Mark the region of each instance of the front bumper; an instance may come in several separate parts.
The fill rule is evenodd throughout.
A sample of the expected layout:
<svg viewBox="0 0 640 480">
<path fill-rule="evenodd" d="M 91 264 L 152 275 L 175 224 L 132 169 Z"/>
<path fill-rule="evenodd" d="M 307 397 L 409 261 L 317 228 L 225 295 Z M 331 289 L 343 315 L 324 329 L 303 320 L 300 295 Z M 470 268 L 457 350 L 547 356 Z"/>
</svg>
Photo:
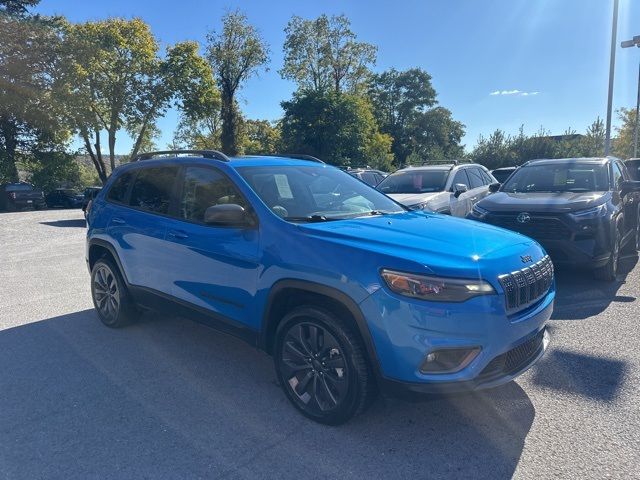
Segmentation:
<svg viewBox="0 0 640 480">
<path fill-rule="evenodd" d="M 386 393 L 395 396 L 403 396 L 407 393 L 448 393 L 491 388 L 511 381 L 530 367 L 545 353 L 549 340 L 545 326 L 552 313 L 555 294 L 553 287 L 536 303 L 512 315 L 506 313 L 503 294 L 475 298 L 463 303 L 451 304 L 439 304 L 410 299 L 401 298 L 382 288 L 363 301 L 360 305 L 369 326 L 379 367 L 379 381 L 381 389 Z M 462 369 L 449 373 L 423 373 L 420 368 L 429 353 L 448 348 L 479 348 L 481 352 Z"/>
</svg>

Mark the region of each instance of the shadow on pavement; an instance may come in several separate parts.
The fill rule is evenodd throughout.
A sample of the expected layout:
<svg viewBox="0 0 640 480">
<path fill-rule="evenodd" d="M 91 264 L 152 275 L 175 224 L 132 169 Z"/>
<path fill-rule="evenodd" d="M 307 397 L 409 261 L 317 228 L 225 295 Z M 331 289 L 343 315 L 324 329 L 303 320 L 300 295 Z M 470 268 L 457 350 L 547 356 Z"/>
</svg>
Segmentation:
<svg viewBox="0 0 640 480">
<path fill-rule="evenodd" d="M 615 398 L 622 386 L 627 369 L 627 364 L 620 360 L 561 350 L 554 350 L 547 353 L 535 367 L 533 378 L 533 382 L 541 386 L 568 393 L 575 393 L 584 397 L 604 402 L 609 402 Z"/>
<path fill-rule="evenodd" d="M 556 300 L 552 320 L 581 320 L 602 313 L 613 302 L 635 302 L 635 297 L 617 295 L 618 290 L 626 281 L 626 277 L 634 268 L 639 260 L 635 255 L 620 259 L 618 279 L 614 282 L 609 283 L 595 280 L 591 272 L 582 270 L 558 269 L 556 273 L 557 291 Z"/>
<path fill-rule="evenodd" d="M 536 412 L 527 395 L 516 383 L 482 393 L 436 398 L 420 404 L 380 398 L 370 411 L 341 427 L 326 427 L 307 420 L 294 410 L 276 385 L 271 358 L 239 341 L 185 320 L 145 315 L 138 323 L 118 331 L 101 326 L 92 309 L 0 331 L 0 476 L 8 478 L 138 478 L 186 477 L 313 478 L 436 478 L 440 477 L 511 478 Z"/>
<path fill-rule="evenodd" d="M 69 219 L 65 220 L 52 221 L 44 222 L 40 222 L 40 224 L 49 226 L 58 227 L 82 227 L 82 228 L 86 227 L 86 221 L 83 219 Z"/>
</svg>

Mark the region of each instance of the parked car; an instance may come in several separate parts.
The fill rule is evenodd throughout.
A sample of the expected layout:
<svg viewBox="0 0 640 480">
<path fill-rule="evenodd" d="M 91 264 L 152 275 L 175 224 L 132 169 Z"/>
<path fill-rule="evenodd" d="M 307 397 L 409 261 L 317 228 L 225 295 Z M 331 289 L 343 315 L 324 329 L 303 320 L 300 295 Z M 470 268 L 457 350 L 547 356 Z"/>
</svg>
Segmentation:
<svg viewBox="0 0 640 480">
<path fill-rule="evenodd" d="M 40 209 L 46 207 L 45 199 L 42 190 L 36 188 L 31 184 L 23 182 L 17 182 L 13 183 L 8 183 L 0 185 L 0 209 L 9 211 L 13 211 L 26 208 Z"/>
<path fill-rule="evenodd" d="M 86 187 L 83 193 L 82 205 L 81 207 L 86 217 L 88 207 L 97 194 L 99 193 L 102 187 L 94 187 Z"/>
<path fill-rule="evenodd" d="M 640 181 L 640 158 L 630 158 L 624 162 L 630 175 L 633 180 Z"/>
<path fill-rule="evenodd" d="M 500 183 L 504 183 L 509 177 L 518 167 L 513 166 L 511 167 L 502 167 L 491 171 L 492 176 Z"/>
<path fill-rule="evenodd" d="M 438 163 L 417 167 L 410 167 L 399 170 L 385 178 L 376 188 L 380 191 L 413 210 L 426 210 L 461 217 L 466 216 L 471 210 L 474 204 L 489 194 L 489 184 L 498 183 L 486 168 L 477 164 L 460 164 L 456 161 L 444 163 Z"/>
<path fill-rule="evenodd" d="M 49 207 L 72 208 L 82 208 L 84 197 L 73 189 L 57 188 L 46 195 L 46 202 Z"/>
<path fill-rule="evenodd" d="M 351 175 L 357 178 L 374 187 L 379 184 L 382 180 L 388 176 L 388 173 L 378 170 L 367 167 L 363 167 L 351 168 L 349 167 L 344 170 Z"/>
<path fill-rule="evenodd" d="M 379 390 L 390 393 L 466 391 L 493 387 L 510 381 L 540 359 L 549 343 L 545 325 L 551 314 L 555 292 L 552 263 L 540 245 L 512 232 L 446 216 L 408 210 L 343 171 L 318 161 L 266 156 L 230 158 L 216 151 L 147 153 L 115 170 L 89 211 L 86 260 L 91 276 L 92 298 L 100 320 L 109 327 L 119 327 L 136 318 L 137 305 L 194 319 L 240 337 L 272 355 L 278 380 L 291 403 L 306 416 L 321 423 L 338 424 L 363 411 Z M 533 268 L 537 276 L 524 275 Z"/>
<path fill-rule="evenodd" d="M 610 157 L 606 158 L 585 158 L 530 161 L 521 167 L 499 188 L 499 192 L 484 199 L 475 206 L 469 217 L 483 222 L 517 231 L 540 242 L 550 254 L 554 263 L 593 268 L 597 278 L 610 281 L 616 278 L 620 252 L 625 249 L 635 253 L 639 246 L 640 209 L 638 199 L 640 182 L 632 181 L 623 161 Z"/>
</svg>

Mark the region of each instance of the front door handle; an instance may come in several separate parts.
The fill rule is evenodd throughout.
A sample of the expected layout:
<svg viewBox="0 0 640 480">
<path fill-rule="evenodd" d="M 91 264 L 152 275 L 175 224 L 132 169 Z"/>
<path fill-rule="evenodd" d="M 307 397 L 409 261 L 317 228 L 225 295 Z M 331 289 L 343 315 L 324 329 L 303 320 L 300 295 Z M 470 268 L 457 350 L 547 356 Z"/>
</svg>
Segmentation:
<svg viewBox="0 0 640 480">
<path fill-rule="evenodd" d="M 126 223 L 124 219 L 117 217 L 113 217 L 111 221 L 115 224 L 124 224 Z"/>
<path fill-rule="evenodd" d="M 168 232 L 168 234 L 169 236 L 177 239 L 184 239 L 188 238 L 188 236 L 186 232 L 179 230 L 172 230 Z"/>
</svg>

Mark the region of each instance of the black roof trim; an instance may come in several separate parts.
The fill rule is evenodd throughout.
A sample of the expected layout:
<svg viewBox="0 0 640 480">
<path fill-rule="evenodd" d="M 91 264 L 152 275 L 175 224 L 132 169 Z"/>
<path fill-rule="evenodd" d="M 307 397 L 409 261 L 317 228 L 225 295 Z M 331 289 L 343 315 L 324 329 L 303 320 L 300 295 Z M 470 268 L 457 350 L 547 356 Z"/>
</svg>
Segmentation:
<svg viewBox="0 0 640 480">
<path fill-rule="evenodd" d="M 226 162 L 231 161 L 224 153 L 214 150 L 168 150 L 166 151 L 156 151 L 139 154 L 132 158 L 131 162 L 146 160 L 163 157 L 169 157 L 171 156 L 176 157 L 184 155 L 185 156 L 199 156 L 205 158 L 218 160 Z"/>
</svg>

